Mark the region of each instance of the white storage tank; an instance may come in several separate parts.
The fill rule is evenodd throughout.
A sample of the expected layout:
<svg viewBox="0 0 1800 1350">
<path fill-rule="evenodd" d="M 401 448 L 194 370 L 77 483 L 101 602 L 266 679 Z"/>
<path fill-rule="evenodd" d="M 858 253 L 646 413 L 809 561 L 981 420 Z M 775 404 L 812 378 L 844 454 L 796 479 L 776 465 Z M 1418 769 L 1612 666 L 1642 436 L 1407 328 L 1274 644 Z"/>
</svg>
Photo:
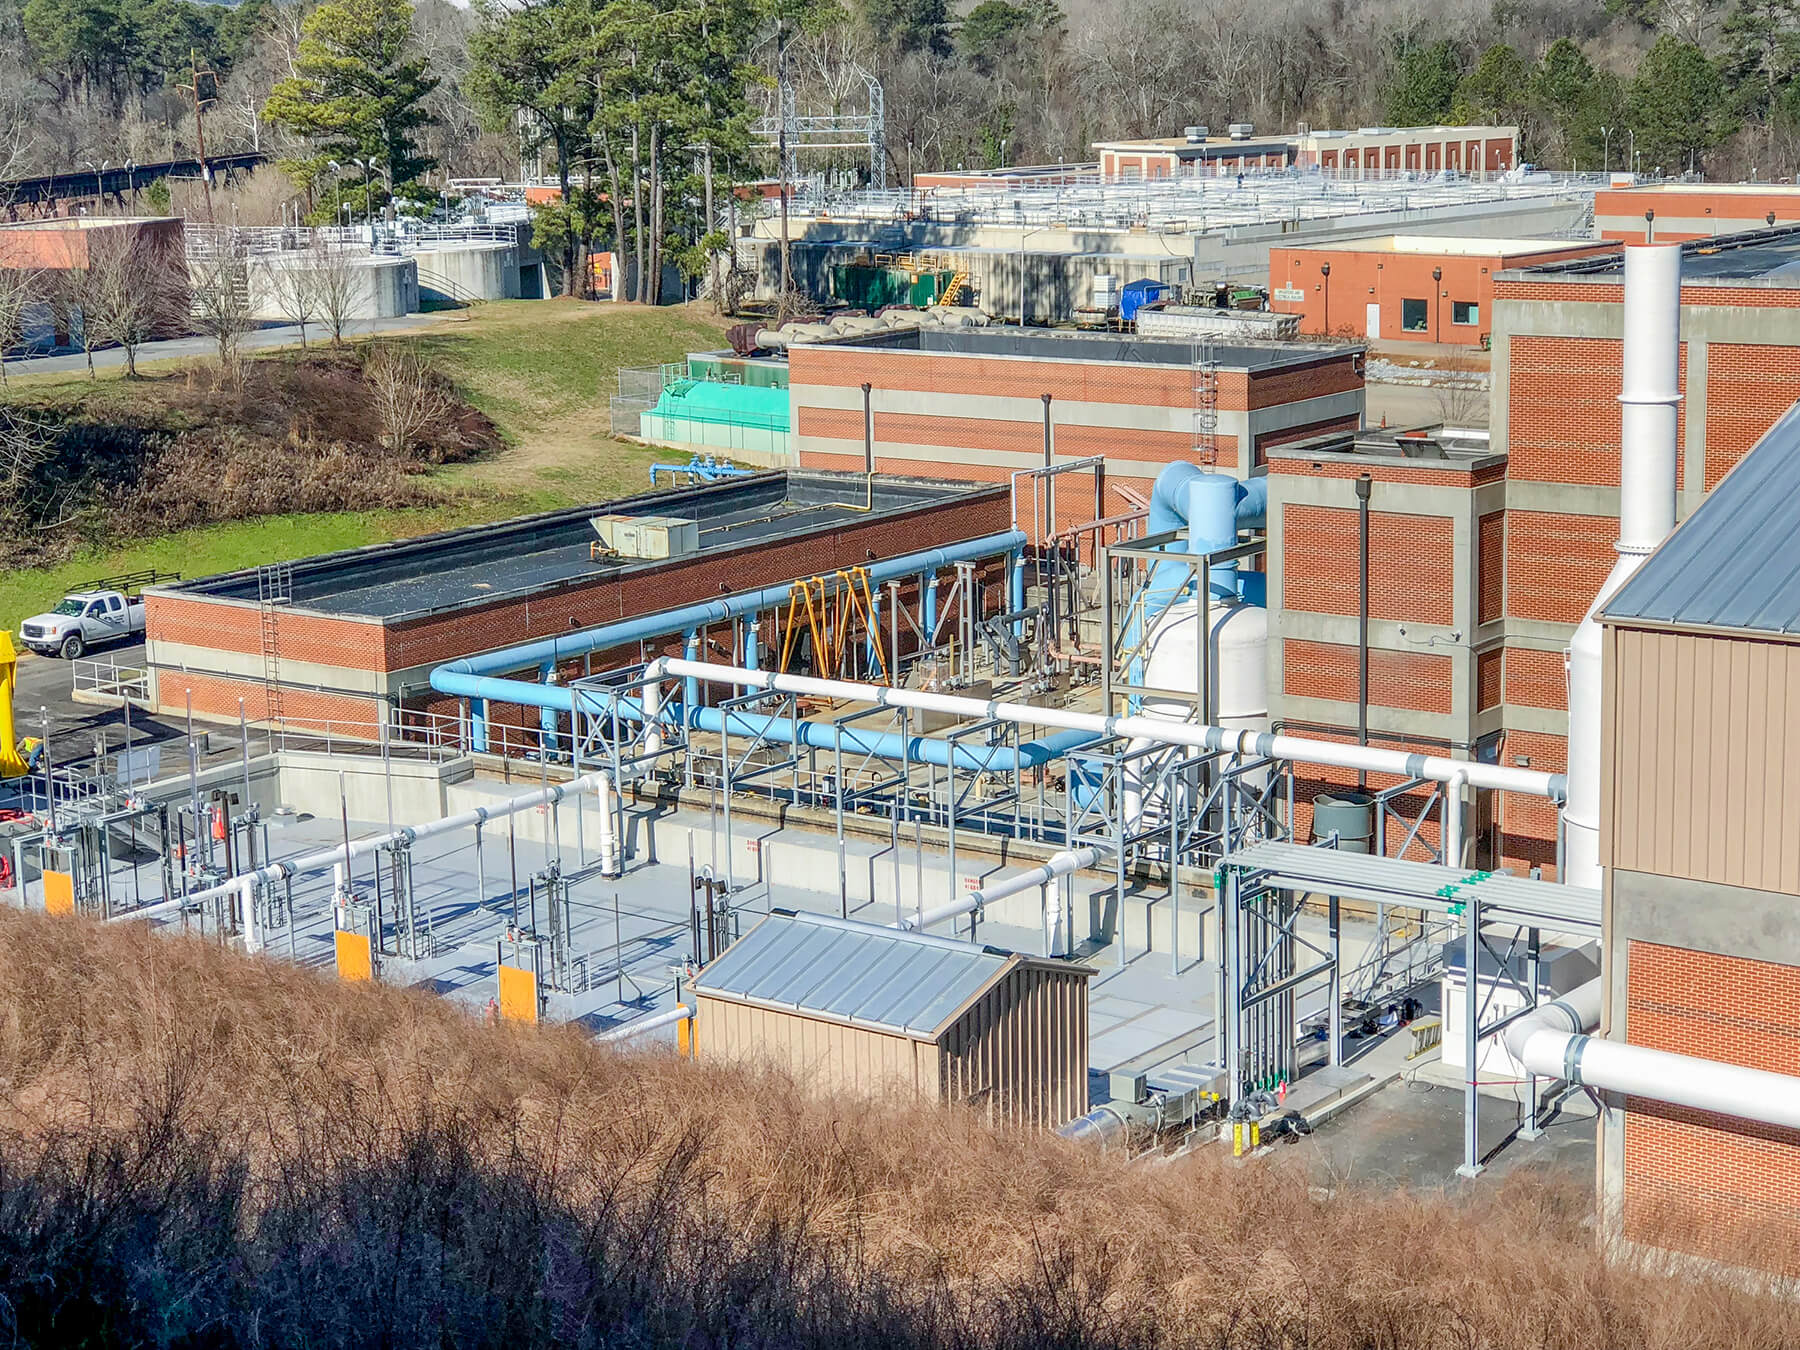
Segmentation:
<svg viewBox="0 0 1800 1350">
<path fill-rule="evenodd" d="M 1265 731 L 1270 728 L 1268 685 L 1268 612 L 1260 606 L 1214 598 L 1210 605 L 1209 681 L 1214 724 L 1228 729 Z M 1143 683 L 1149 687 L 1187 692 L 1197 688 L 1200 622 L 1198 596 L 1191 596 L 1172 604 L 1155 624 L 1147 643 Z M 1188 704 L 1146 696 L 1142 711 L 1147 715 L 1176 718 L 1190 715 Z"/>
<path fill-rule="evenodd" d="M 1107 311 L 1117 309 L 1120 303 L 1120 283 L 1117 275 L 1101 273 L 1094 276 L 1091 287 L 1091 306 L 1096 309 Z"/>
</svg>

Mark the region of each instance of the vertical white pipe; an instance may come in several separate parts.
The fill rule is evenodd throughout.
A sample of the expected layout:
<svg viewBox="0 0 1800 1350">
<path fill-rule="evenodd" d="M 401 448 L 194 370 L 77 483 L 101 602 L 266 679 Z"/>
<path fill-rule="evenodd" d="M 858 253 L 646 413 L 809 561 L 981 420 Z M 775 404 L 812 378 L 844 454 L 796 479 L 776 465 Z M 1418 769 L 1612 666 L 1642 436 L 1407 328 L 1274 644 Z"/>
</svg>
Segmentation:
<svg viewBox="0 0 1800 1350">
<path fill-rule="evenodd" d="M 600 831 L 598 849 L 602 876 L 618 877 L 621 873 L 618 825 L 618 800 L 610 774 L 601 773 L 596 788 Z"/>
<path fill-rule="evenodd" d="M 1568 655 L 1569 721 L 1564 882 L 1597 889 L 1602 883 L 1599 843 L 1603 688 L 1601 610 L 1675 525 L 1681 250 L 1678 244 L 1626 247 L 1623 317 L 1620 525 L 1617 544 L 1618 559 L 1573 637 Z"/>
<path fill-rule="evenodd" d="M 244 950 L 248 955 L 260 951 L 262 944 L 256 909 L 256 882 L 254 876 L 247 876 L 242 880 L 239 890 Z"/>
</svg>

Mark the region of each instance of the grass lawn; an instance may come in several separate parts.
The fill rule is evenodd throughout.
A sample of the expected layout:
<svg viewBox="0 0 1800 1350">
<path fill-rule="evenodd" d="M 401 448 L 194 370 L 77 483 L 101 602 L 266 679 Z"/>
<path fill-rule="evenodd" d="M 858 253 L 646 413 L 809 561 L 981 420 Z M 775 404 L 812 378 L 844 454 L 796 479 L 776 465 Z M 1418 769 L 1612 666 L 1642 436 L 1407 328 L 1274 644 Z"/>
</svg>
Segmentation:
<svg viewBox="0 0 1800 1350">
<path fill-rule="evenodd" d="M 670 453 L 618 442 L 609 436 L 608 407 L 618 369 L 678 360 L 688 351 L 722 346 L 722 323 L 696 309 L 644 309 L 558 300 L 489 303 L 459 314 L 415 337 L 374 339 L 413 342 L 502 432 L 508 449 L 482 460 L 437 470 L 432 477 L 447 491 L 445 503 L 418 509 L 294 515 L 228 523 L 87 552 L 58 567 L 0 571 L 0 623 L 15 629 L 23 618 L 48 606 L 69 586 L 93 577 L 154 567 L 194 577 L 641 492 L 649 487 L 647 467 Z M 108 399 L 129 395 L 118 372 L 102 371 L 96 388 L 83 373 L 14 377 L 13 393 L 29 401 L 76 396 Z"/>
</svg>

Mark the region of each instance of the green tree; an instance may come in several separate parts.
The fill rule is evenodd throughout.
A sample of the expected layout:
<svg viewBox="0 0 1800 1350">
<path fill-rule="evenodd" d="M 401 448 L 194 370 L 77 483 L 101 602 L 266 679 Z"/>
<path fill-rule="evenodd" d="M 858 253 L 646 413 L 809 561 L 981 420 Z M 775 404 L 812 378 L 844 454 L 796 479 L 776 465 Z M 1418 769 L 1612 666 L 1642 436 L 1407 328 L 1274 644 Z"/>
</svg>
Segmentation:
<svg viewBox="0 0 1800 1350">
<path fill-rule="evenodd" d="M 1783 91 L 1792 81 L 1800 60 L 1800 0 L 1737 0 L 1727 15 L 1722 28 L 1723 48 L 1723 73 L 1738 95 L 1739 108 L 1768 116 L 1778 105 Z"/>
<path fill-rule="evenodd" d="M 517 8 L 486 0 L 481 7 L 483 23 L 470 40 L 471 69 L 462 86 L 491 132 L 518 131 L 523 149 L 552 149 L 564 204 L 572 203 L 572 174 L 594 117 L 595 87 L 585 42 L 592 20 L 585 0 L 528 0 Z M 587 296 L 586 233 L 570 224 L 588 219 L 589 212 L 564 206 L 554 233 L 562 256 L 565 294 Z"/>
<path fill-rule="evenodd" d="M 1400 50 L 1393 74 L 1386 88 L 1385 103 L 1388 121 L 1399 126 L 1429 125 L 1444 122 L 1450 114 L 1464 70 L 1461 53 L 1452 42 L 1442 40 L 1426 44 L 1408 44 Z"/>
<path fill-rule="evenodd" d="M 938 57 L 946 57 L 952 54 L 951 21 L 947 0 L 863 0 L 863 19 L 868 31 L 878 44 L 896 53 L 925 52 Z"/>
<path fill-rule="evenodd" d="M 434 164 L 417 146 L 417 133 L 432 120 L 424 101 L 439 84 L 423 58 L 414 54 L 411 38 L 412 9 L 407 0 L 327 0 L 304 20 L 294 74 L 274 85 L 264 108 L 264 119 L 305 139 L 313 153 L 287 166 L 298 176 L 313 182 L 337 159 L 346 179 L 354 181 L 359 175 L 342 167 L 354 158 L 372 163 L 391 202 L 398 190 L 415 184 Z"/>
<path fill-rule="evenodd" d="M 1546 127 L 1547 137 L 1557 168 L 1610 168 L 1626 141 L 1623 93 L 1618 78 L 1608 71 L 1597 71 L 1574 40 L 1561 37 L 1548 48 L 1532 76 L 1532 99 Z"/>
<path fill-rule="evenodd" d="M 1006 0 L 982 0 L 963 20 L 957 32 L 956 45 L 959 53 L 977 69 L 989 74 L 1033 27 L 1032 16 L 1027 10 Z"/>
<path fill-rule="evenodd" d="M 1723 105 L 1723 92 L 1717 72 L 1700 48 L 1665 34 L 1657 40 L 1628 88 L 1625 109 L 1629 126 L 1635 132 L 1638 163 L 1645 171 L 1682 172 L 1722 138 L 1726 130 Z"/>
<path fill-rule="evenodd" d="M 64 99 L 80 94 L 91 100 L 104 96 L 117 103 L 119 81 L 135 43 L 118 0 L 27 0 L 21 15 L 23 31 L 39 68 Z"/>
<path fill-rule="evenodd" d="M 1485 52 L 1475 67 L 1457 85 L 1451 111 L 1452 120 L 1461 124 L 1520 125 L 1526 121 L 1531 103 L 1533 72 L 1531 67 L 1510 44 L 1495 44 Z"/>
</svg>

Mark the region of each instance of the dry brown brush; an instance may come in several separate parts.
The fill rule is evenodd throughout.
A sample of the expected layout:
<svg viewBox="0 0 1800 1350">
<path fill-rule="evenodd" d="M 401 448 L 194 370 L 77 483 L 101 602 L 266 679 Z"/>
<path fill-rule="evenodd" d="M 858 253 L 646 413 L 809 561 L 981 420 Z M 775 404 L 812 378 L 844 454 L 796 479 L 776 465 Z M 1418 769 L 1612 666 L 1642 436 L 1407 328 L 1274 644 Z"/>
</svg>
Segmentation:
<svg viewBox="0 0 1800 1350">
<path fill-rule="evenodd" d="M 526 1033 L 484 1025 L 423 993 L 333 984 L 303 971 L 141 931 L 6 913 L 0 930 L 0 1344 L 53 1345 L 766 1347 L 1316 1347 L 1327 1349 L 1774 1346 L 1800 1341 L 1800 1312 L 1723 1285 L 1694 1285 L 1602 1261 L 1577 1198 L 1539 1183 L 1482 1186 L 1466 1199 L 1401 1192 L 1323 1195 L 1289 1165 L 1231 1167 L 1212 1157 L 1136 1166 L 1040 1137 L 990 1131 L 959 1111 L 878 1109 L 802 1096 L 783 1078 L 598 1050 L 573 1031 Z"/>
</svg>

